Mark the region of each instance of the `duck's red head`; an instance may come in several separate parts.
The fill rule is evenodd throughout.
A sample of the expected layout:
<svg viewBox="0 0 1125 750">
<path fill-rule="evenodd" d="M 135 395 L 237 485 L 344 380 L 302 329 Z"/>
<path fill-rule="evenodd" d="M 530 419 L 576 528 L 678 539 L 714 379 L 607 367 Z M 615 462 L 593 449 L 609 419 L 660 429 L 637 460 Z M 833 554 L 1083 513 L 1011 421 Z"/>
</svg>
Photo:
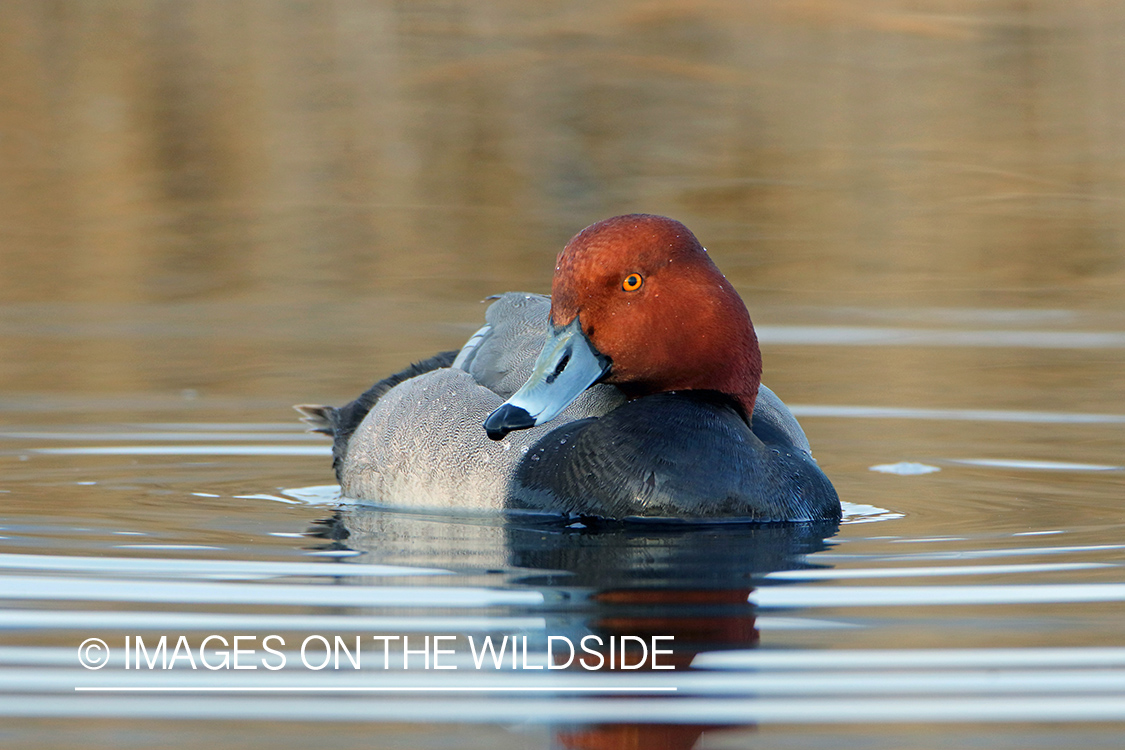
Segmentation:
<svg viewBox="0 0 1125 750">
<path fill-rule="evenodd" d="M 602 381 L 614 384 L 630 398 L 672 390 L 709 389 L 731 395 L 750 418 L 761 379 L 761 355 L 751 319 L 740 296 L 712 261 L 692 232 L 679 222 L 662 216 L 635 214 L 615 217 L 593 224 L 572 238 L 558 257 L 552 288 L 551 322 L 559 328 L 579 318 L 582 331 L 598 351 L 611 359 L 613 367 Z"/>
<path fill-rule="evenodd" d="M 490 436 L 498 440 L 512 430 L 543 424 L 558 414 L 586 388 L 597 381 L 615 384 L 630 399 L 660 392 L 703 389 L 721 392 L 734 399 L 749 422 L 760 384 L 761 356 L 753 326 L 742 299 L 714 264 L 693 234 L 683 224 L 661 216 L 637 214 L 614 217 L 592 225 L 573 237 L 558 257 L 552 286 L 551 329 L 528 382 L 486 419 L 484 426 Z"/>
</svg>

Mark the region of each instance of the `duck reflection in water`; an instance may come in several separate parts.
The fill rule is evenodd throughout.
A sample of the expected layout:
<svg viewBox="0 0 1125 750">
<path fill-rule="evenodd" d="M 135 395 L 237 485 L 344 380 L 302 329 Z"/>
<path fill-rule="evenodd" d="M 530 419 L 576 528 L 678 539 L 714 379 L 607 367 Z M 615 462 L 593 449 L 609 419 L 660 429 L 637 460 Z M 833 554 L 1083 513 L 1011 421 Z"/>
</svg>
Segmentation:
<svg viewBox="0 0 1125 750">
<path fill-rule="evenodd" d="M 826 540 L 839 530 L 836 522 L 797 524 L 649 527 L 619 524 L 600 528 L 580 528 L 515 519 L 458 519 L 353 507 L 342 508 L 310 533 L 327 541 L 318 548 L 361 551 L 365 562 L 451 569 L 473 584 L 542 591 L 548 608 L 532 612 L 546 618 L 546 634 L 564 636 L 576 646 L 584 636 L 597 635 L 604 647 L 587 644 L 604 657 L 602 671 L 620 667 L 622 654 L 617 650 L 611 663 L 608 643 L 631 635 L 651 644 L 651 636 L 674 636 L 659 645 L 674 652 L 660 657 L 659 663 L 673 665 L 677 671 L 688 670 L 698 652 L 754 648 L 760 641 L 754 606 L 747 600 L 758 580 L 770 572 L 814 567 L 805 557 L 827 547 Z M 556 747 L 588 749 L 601 748 L 690 749 L 707 730 L 725 728 L 700 724 L 667 724 L 637 723 L 588 724 L 576 723 L 552 728 Z M 634 639 L 626 639 L 625 664 L 637 664 L 642 658 Z M 650 657 L 641 670 L 628 672 L 639 677 L 653 665 Z M 566 652 L 555 654 L 556 663 L 565 662 Z M 575 661 L 568 668 L 588 672 Z M 599 659 L 587 654 L 587 665 Z M 654 674 L 674 675 L 670 670 Z"/>
</svg>

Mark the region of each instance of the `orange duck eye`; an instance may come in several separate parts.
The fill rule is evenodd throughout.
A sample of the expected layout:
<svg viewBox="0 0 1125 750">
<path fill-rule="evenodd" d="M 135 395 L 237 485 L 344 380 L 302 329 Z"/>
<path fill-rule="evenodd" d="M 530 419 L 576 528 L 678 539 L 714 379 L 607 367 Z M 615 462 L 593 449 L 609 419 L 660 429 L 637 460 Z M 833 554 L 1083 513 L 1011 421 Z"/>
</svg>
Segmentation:
<svg viewBox="0 0 1125 750">
<path fill-rule="evenodd" d="M 631 292 L 640 289 L 643 284 L 643 277 L 636 273 L 631 273 L 622 281 L 622 289 L 627 292 Z"/>
</svg>

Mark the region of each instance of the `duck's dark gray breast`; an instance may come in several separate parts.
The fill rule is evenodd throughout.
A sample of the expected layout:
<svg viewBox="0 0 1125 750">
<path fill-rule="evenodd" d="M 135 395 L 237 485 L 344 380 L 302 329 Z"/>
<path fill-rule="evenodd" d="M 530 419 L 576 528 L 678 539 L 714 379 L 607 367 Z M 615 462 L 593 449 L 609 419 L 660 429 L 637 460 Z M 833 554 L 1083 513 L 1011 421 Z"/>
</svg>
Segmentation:
<svg viewBox="0 0 1125 750">
<path fill-rule="evenodd" d="M 806 451 L 790 442 L 786 432 L 772 422 L 766 436 L 770 443 L 763 442 L 721 394 L 690 391 L 651 395 L 628 403 L 599 418 L 576 421 L 555 429 L 532 446 L 516 468 L 511 501 L 514 507 L 613 518 L 639 517 L 696 520 L 798 521 L 840 518 L 840 505 L 834 489 Z"/>
</svg>

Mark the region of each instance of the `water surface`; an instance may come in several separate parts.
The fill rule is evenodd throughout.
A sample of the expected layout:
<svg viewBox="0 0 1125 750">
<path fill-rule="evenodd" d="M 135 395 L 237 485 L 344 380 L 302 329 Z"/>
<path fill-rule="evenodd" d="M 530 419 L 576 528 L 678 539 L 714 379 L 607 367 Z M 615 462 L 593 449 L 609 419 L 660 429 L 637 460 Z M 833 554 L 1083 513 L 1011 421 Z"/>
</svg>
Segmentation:
<svg viewBox="0 0 1125 750">
<path fill-rule="evenodd" d="M 1125 452 L 1125 89 L 1121 83 L 1125 13 L 1117 3 L 642 3 L 533 8 L 513 3 L 118 4 L 10 2 L 0 29 L 0 708 L 3 747 L 438 747 L 1115 748 L 1125 721 Z M 762 340 L 767 384 L 792 406 L 846 505 L 841 525 L 613 530 L 391 512 L 339 500 L 326 439 L 302 432 L 290 403 L 344 403 L 387 372 L 463 342 L 481 323 L 483 297 L 504 290 L 546 291 L 560 244 L 590 222 L 632 209 L 666 213 L 690 225 L 746 300 Z M 561 646 L 627 643 L 623 665 L 636 664 L 638 641 L 672 651 L 644 668 L 555 667 Z M 153 643 L 186 649 L 167 671 L 125 660 L 125 638 Z M 242 638 L 241 668 L 208 669 L 223 649 L 198 650 L 206 637 Z M 101 638 L 112 652 L 101 670 L 79 665 L 79 644 Z M 499 664 L 477 660 L 486 637 L 508 649 Z M 352 649 L 319 670 L 324 653 L 317 636 Z"/>
</svg>

